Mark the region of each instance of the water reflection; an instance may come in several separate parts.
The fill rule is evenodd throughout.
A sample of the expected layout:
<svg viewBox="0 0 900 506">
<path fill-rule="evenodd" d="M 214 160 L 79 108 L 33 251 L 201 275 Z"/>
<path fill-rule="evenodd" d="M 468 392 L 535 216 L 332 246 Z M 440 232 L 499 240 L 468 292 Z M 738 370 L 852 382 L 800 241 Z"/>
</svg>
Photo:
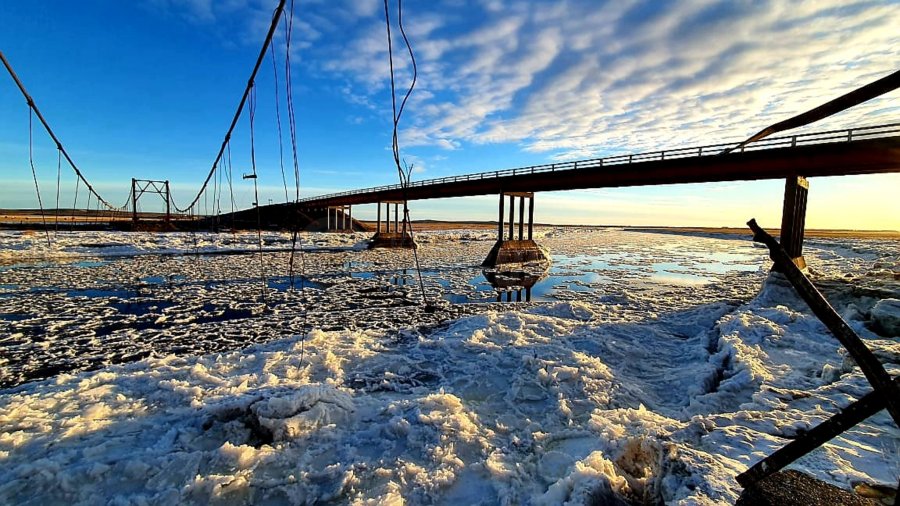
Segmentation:
<svg viewBox="0 0 900 506">
<path fill-rule="evenodd" d="M 497 292 L 496 299 L 497 302 L 514 302 L 524 302 L 530 302 L 532 299 L 532 289 L 537 282 L 547 277 L 549 271 L 537 272 L 515 271 L 503 271 L 499 272 L 490 270 L 483 270 L 482 274 L 491 286 Z"/>
</svg>

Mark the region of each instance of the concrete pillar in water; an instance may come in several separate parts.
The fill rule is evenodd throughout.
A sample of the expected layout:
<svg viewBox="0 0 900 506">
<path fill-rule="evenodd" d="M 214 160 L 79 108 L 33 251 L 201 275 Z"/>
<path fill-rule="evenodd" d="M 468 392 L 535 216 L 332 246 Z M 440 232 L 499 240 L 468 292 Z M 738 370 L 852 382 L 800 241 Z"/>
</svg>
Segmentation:
<svg viewBox="0 0 900 506">
<path fill-rule="evenodd" d="M 509 199 L 510 208 L 509 213 L 509 240 L 515 240 L 514 233 L 514 224 L 515 202 L 515 196 L 510 194 Z"/>
<path fill-rule="evenodd" d="M 524 239 L 524 201 L 525 197 L 520 195 L 519 200 L 519 216 L 518 239 L 520 241 Z"/>
<path fill-rule="evenodd" d="M 500 192 L 499 206 L 498 229 L 498 241 L 503 241 L 504 237 L 504 194 Z"/>
<path fill-rule="evenodd" d="M 549 260 L 546 254 L 533 240 L 533 219 L 534 209 L 533 198 L 534 194 L 530 192 L 509 192 L 500 194 L 498 221 L 498 240 L 482 264 L 485 267 L 498 267 L 503 264 L 537 262 Z M 529 214 L 528 239 L 525 239 L 524 224 L 524 204 L 525 198 L 529 198 Z M 519 197 L 519 232 L 517 241 L 515 233 L 515 197 Z M 509 198 L 508 235 L 504 205 L 507 195 Z"/>
<path fill-rule="evenodd" d="M 534 196 L 532 195 L 529 199 L 529 205 L 528 228 L 528 233 L 527 240 L 533 240 L 533 229 L 534 207 Z"/>
<path fill-rule="evenodd" d="M 809 184 L 806 178 L 799 176 L 793 176 L 786 179 L 782 220 L 780 236 L 780 244 L 798 267 L 802 268 L 806 266 L 802 253 L 805 228 L 805 219 Z"/>
<path fill-rule="evenodd" d="M 379 202 L 375 204 L 377 208 L 376 229 L 376 234 L 380 234 L 381 232 L 381 203 Z"/>
</svg>

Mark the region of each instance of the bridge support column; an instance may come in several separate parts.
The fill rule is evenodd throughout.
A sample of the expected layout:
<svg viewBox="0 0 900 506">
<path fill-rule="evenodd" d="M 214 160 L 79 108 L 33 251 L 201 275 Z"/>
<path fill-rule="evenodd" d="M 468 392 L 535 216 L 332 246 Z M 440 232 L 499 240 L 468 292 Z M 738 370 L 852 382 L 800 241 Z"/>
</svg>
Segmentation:
<svg viewBox="0 0 900 506">
<path fill-rule="evenodd" d="M 326 232 L 340 232 L 353 231 L 352 206 L 346 205 L 330 206 L 325 208 L 326 218 Z"/>
<path fill-rule="evenodd" d="M 797 266 L 802 269 L 806 267 L 802 252 L 805 228 L 805 222 L 809 184 L 806 178 L 799 176 L 793 176 L 786 179 L 782 220 L 780 236 L 780 243 Z"/>
<path fill-rule="evenodd" d="M 499 205 L 498 230 L 498 237 L 497 241 L 482 264 L 485 267 L 497 267 L 504 264 L 509 264 L 550 261 L 548 255 L 533 239 L 534 194 L 530 192 L 509 192 L 500 194 Z M 508 240 L 505 235 L 504 210 L 504 200 L 508 195 L 510 204 L 508 228 Z M 524 202 L 527 197 L 529 201 L 528 226 L 528 238 L 524 239 Z M 519 215 L 518 240 L 515 236 L 515 197 L 519 197 Z"/>
<path fill-rule="evenodd" d="M 378 205 L 376 232 L 369 244 L 369 249 L 380 248 L 417 248 L 413 240 L 411 234 L 407 231 L 405 221 L 401 232 L 400 228 L 400 213 L 399 206 L 402 202 L 384 202 L 385 210 L 384 229 L 382 229 L 381 222 L 381 201 Z M 394 214 L 393 221 L 391 218 L 391 203 L 394 207 Z"/>
</svg>

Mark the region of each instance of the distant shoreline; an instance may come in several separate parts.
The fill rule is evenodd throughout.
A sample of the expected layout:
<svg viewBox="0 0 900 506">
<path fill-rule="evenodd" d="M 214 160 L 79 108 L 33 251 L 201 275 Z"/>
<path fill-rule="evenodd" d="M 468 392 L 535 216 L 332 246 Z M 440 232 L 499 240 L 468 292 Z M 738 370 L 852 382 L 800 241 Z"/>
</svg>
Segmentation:
<svg viewBox="0 0 900 506">
<path fill-rule="evenodd" d="M 599 228 L 617 228 L 637 232 L 664 233 L 689 235 L 750 236 L 750 232 L 748 228 L 728 227 L 653 226 L 599 225 L 577 225 L 536 223 L 535 226 L 546 227 Z M 839 238 L 900 240 L 900 231 L 895 230 L 806 229 L 805 234 L 807 238 Z M 0 210 L 0 229 L 5 228 L 42 230 L 42 218 L 39 210 Z M 489 221 L 464 221 L 412 220 L 413 231 L 450 230 L 468 229 L 481 230 L 497 230 L 497 223 Z M 76 210 L 60 210 L 60 224 L 88 224 L 98 220 L 107 221 L 130 221 L 132 217 L 131 213 L 117 213 Z M 165 215 L 161 213 L 139 213 L 142 220 L 161 220 Z M 48 226 L 53 227 L 55 220 L 54 210 L 46 210 L 45 214 Z M 360 220 L 370 231 L 375 231 L 376 221 Z M 777 236 L 780 229 L 768 229 L 770 233 Z"/>
</svg>

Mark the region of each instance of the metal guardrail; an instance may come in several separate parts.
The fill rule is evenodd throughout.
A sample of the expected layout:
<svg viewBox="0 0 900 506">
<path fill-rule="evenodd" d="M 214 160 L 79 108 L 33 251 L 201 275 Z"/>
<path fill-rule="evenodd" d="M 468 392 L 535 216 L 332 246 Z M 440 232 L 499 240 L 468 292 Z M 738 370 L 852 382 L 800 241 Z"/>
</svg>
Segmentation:
<svg viewBox="0 0 900 506">
<path fill-rule="evenodd" d="M 512 176 L 619 165 L 693 157 L 721 155 L 723 151 L 738 144 L 734 142 L 641 153 L 611 156 L 607 157 L 521 167 L 423 180 L 410 183 L 408 187 L 418 187 L 475 180 L 492 179 Z M 732 153 L 840 142 L 895 136 L 900 135 L 900 122 L 890 124 L 810 133 L 762 139 L 746 145 Z M 346 191 L 302 199 L 298 201 L 302 203 L 346 196 L 402 189 L 401 184 L 394 184 Z"/>
</svg>

